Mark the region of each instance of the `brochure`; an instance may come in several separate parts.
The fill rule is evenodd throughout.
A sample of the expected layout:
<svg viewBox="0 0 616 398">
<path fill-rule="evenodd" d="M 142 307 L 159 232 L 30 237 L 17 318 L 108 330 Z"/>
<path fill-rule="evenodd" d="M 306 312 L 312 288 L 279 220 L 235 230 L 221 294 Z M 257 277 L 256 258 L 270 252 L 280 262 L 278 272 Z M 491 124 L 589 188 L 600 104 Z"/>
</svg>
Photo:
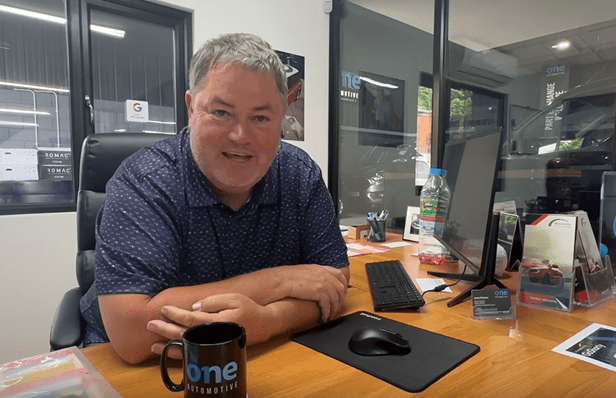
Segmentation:
<svg viewBox="0 0 616 398">
<path fill-rule="evenodd" d="M 69 348 L 0 365 L 0 397 L 30 398 L 39 397 L 65 397 L 114 398 L 120 396 L 76 347 Z"/>
<path fill-rule="evenodd" d="M 594 236 L 587 213 L 583 211 L 570 212 L 577 216 L 577 235 L 574 266 L 575 276 L 575 290 L 574 295 L 575 303 L 581 305 L 590 306 L 612 298 L 613 294 L 614 279 L 609 257 L 605 256 L 605 262 L 602 260 L 597 243 Z"/>
<path fill-rule="evenodd" d="M 577 220 L 576 216 L 571 214 L 528 214 L 524 243 L 523 257 L 519 272 L 518 304 L 520 304 L 564 311 L 572 311 L 573 301 L 574 272 L 573 267 Z"/>
<path fill-rule="evenodd" d="M 348 257 L 367 254 L 376 253 L 382 253 L 390 250 L 387 248 L 381 248 L 365 244 L 359 243 L 347 243 L 347 249 Z"/>
<path fill-rule="evenodd" d="M 516 271 L 522 259 L 523 242 L 521 222 L 517 212 L 515 201 L 494 203 L 494 211 L 500 212 L 500 220 L 499 227 L 498 244 L 504 248 L 507 254 L 508 262 L 507 271 Z"/>
<path fill-rule="evenodd" d="M 609 370 L 616 371 L 616 328 L 610 326 L 594 323 L 557 346 L 552 351 L 578 359 L 604 368 Z"/>
<path fill-rule="evenodd" d="M 589 272 L 592 272 L 604 269 L 604 265 L 602 261 L 597 243 L 595 239 L 587 213 L 584 211 L 575 211 L 570 213 L 576 215 L 577 219 L 577 235 L 580 248 L 578 259 L 583 262 L 580 265 Z"/>
<path fill-rule="evenodd" d="M 499 225 L 498 244 L 502 246 L 505 250 L 507 255 L 507 263 L 511 265 L 511 259 L 513 248 L 515 235 L 519 221 L 519 216 L 501 212 L 500 215 Z"/>
</svg>

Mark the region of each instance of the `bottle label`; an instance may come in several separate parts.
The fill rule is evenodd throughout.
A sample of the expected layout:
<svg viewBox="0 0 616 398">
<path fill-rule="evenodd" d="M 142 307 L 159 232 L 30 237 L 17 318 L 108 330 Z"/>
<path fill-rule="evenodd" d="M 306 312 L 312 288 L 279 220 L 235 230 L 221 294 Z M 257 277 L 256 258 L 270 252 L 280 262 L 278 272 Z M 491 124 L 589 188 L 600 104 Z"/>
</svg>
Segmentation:
<svg viewBox="0 0 616 398">
<path fill-rule="evenodd" d="M 424 233 L 431 234 L 438 233 L 442 233 L 444 226 L 444 221 L 428 220 L 420 219 L 420 230 Z"/>
<path fill-rule="evenodd" d="M 422 234 L 429 234 L 442 233 L 444 226 L 446 214 L 445 213 L 445 207 L 439 206 L 439 201 L 436 199 L 425 199 L 420 201 L 420 230 Z"/>
<path fill-rule="evenodd" d="M 425 232 L 432 233 L 435 231 L 436 223 L 435 221 L 431 220 L 424 219 L 420 219 L 420 228 Z"/>
<path fill-rule="evenodd" d="M 420 220 L 444 221 L 446 215 L 443 207 L 439 205 L 439 201 L 435 199 L 430 199 L 426 200 L 421 200 L 420 205 Z"/>
</svg>

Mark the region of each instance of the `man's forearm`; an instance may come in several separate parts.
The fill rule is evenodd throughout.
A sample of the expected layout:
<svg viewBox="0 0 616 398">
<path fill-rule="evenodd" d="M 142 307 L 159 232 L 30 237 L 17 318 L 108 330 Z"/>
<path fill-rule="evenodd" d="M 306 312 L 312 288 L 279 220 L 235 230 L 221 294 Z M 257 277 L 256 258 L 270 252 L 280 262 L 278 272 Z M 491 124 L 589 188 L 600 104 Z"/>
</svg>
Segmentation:
<svg viewBox="0 0 616 398">
<path fill-rule="evenodd" d="M 276 335 L 288 330 L 302 328 L 314 324 L 314 317 L 320 315 L 324 307 L 318 303 L 329 300 L 336 301 L 334 306 L 327 307 L 327 319 L 342 306 L 345 293 L 339 289 L 337 294 L 332 293 L 337 289 L 330 288 L 329 294 L 321 294 L 325 299 L 321 300 L 311 297 L 309 292 L 318 285 L 327 286 L 338 280 L 320 266 L 312 266 L 286 266 L 267 269 L 216 282 L 200 285 L 169 288 L 152 297 L 140 294 L 131 294 L 103 295 L 99 296 L 101 312 L 107 333 L 116 352 L 127 362 L 136 363 L 143 361 L 152 355 L 150 350 L 153 343 L 164 341 L 159 334 L 148 331 L 146 326 L 150 320 L 165 320 L 160 311 L 163 306 L 172 306 L 190 311 L 194 303 L 207 297 L 231 293 L 238 293 L 249 298 L 260 306 L 276 305 L 271 308 L 275 314 L 272 325 L 267 325 L 269 335 Z M 338 272 L 346 287 L 349 272 L 346 266 Z M 304 275 L 298 277 L 301 269 L 317 271 L 314 279 Z M 299 279 L 298 284 L 300 288 L 289 289 L 289 282 L 293 279 Z M 300 300 L 289 300 L 293 297 Z"/>
<path fill-rule="evenodd" d="M 240 293 L 250 298 L 259 304 L 264 305 L 283 299 L 287 294 L 281 277 L 276 274 L 276 268 L 269 268 L 249 273 L 240 275 L 227 279 L 199 285 L 175 287 L 163 290 L 151 299 L 152 303 L 160 309 L 163 305 L 173 305 L 182 308 L 190 309 L 195 302 L 209 296 L 230 293 Z"/>
<path fill-rule="evenodd" d="M 100 295 L 99 299 L 101 311 L 108 336 L 117 353 L 127 362 L 136 363 L 143 361 L 152 355 L 150 348 L 154 342 L 161 341 L 161 335 L 149 332 L 146 328 L 147 323 L 154 319 L 164 319 L 159 312 L 163 305 L 171 305 L 189 310 L 195 302 L 209 296 L 232 292 L 245 295 L 261 305 L 265 305 L 284 298 L 286 293 L 283 289 L 281 280 L 272 272 L 273 268 L 242 275 L 225 280 L 199 285 L 169 288 L 152 297 L 146 295 L 136 294 Z"/>
<path fill-rule="evenodd" d="M 238 294 L 227 294 L 212 297 L 203 301 L 202 311 L 190 311 L 170 306 L 163 307 L 167 321 L 154 320 L 149 323 L 148 328 L 167 339 L 176 339 L 181 337 L 185 329 L 195 325 L 212 322 L 235 322 L 243 325 L 247 333 L 247 343 L 250 345 L 264 342 L 275 336 L 308 328 L 318 324 L 320 319 L 320 307 L 313 301 L 288 298 L 265 306 L 261 306 L 245 296 Z M 152 348 L 153 352 L 161 355 L 164 344 L 158 341 Z"/>
<path fill-rule="evenodd" d="M 315 302 L 289 298 L 269 304 L 265 307 L 272 311 L 272 318 L 263 326 L 269 328 L 267 338 L 271 338 L 275 336 L 289 332 L 293 332 L 306 329 L 315 326 L 319 323 L 321 316 L 319 307 Z"/>
</svg>

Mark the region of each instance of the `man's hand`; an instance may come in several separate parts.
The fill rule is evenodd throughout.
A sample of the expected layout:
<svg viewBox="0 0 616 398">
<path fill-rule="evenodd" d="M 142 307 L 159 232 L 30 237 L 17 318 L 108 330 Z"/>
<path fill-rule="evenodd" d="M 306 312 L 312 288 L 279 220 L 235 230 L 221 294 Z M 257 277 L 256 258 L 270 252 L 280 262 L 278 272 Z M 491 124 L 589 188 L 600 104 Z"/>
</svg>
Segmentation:
<svg viewBox="0 0 616 398">
<path fill-rule="evenodd" d="M 286 286 L 287 297 L 317 302 L 321 311 L 321 320 L 325 322 L 334 318 L 342 310 L 347 292 L 348 282 L 341 270 L 329 266 L 317 265 L 295 265 L 293 266 L 284 266 L 273 268 L 278 272 L 284 272 L 283 279 Z"/>
<path fill-rule="evenodd" d="M 153 320 L 147 323 L 148 330 L 168 339 L 181 339 L 185 330 L 196 325 L 211 322 L 234 322 L 243 325 L 247 332 L 247 343 L 252 344 L 266 341 L 270 336 L 270 332 L 267 327 L 272 316 L 270 309 L 265 306 L 261 306 L 243 294 L 232 293 L 212 296 L 206 298 L 196 303 L 193 307 L 193 311 L 189 311 L 173 306 L 165 306 L 161 308 L 161 313 L 169 322 L 161 320 Z M 152 351 L 160 355 L 165 343 L 159 342 L 152 345 Z"/>
</svg>

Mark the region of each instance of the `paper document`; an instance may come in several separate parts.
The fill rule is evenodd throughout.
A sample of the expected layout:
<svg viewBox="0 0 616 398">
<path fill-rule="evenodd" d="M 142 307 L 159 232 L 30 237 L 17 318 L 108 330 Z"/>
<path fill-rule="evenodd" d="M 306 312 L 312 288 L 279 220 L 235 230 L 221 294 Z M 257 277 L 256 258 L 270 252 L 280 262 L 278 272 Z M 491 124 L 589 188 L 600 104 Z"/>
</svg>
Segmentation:
<svg viewBox="0 0 616 398">
<path fill-rule="evenodd" d="M 418 284 L 422 291 L 423 292 L 434 289 L 434 288 L 438 286 L 446 283 L 443 279 L 437 278 L 417 278 L 416 280 Z M 446 292 L 452 292 L 452 290 L 448 287 L 441 291 Z"/>
<path fill-rule="evenodd" d="M 616 328 L 610 326 L 594 323 L 557 346 L 552 351 L 575 358 L 616 372 Z"/>
</svg>

